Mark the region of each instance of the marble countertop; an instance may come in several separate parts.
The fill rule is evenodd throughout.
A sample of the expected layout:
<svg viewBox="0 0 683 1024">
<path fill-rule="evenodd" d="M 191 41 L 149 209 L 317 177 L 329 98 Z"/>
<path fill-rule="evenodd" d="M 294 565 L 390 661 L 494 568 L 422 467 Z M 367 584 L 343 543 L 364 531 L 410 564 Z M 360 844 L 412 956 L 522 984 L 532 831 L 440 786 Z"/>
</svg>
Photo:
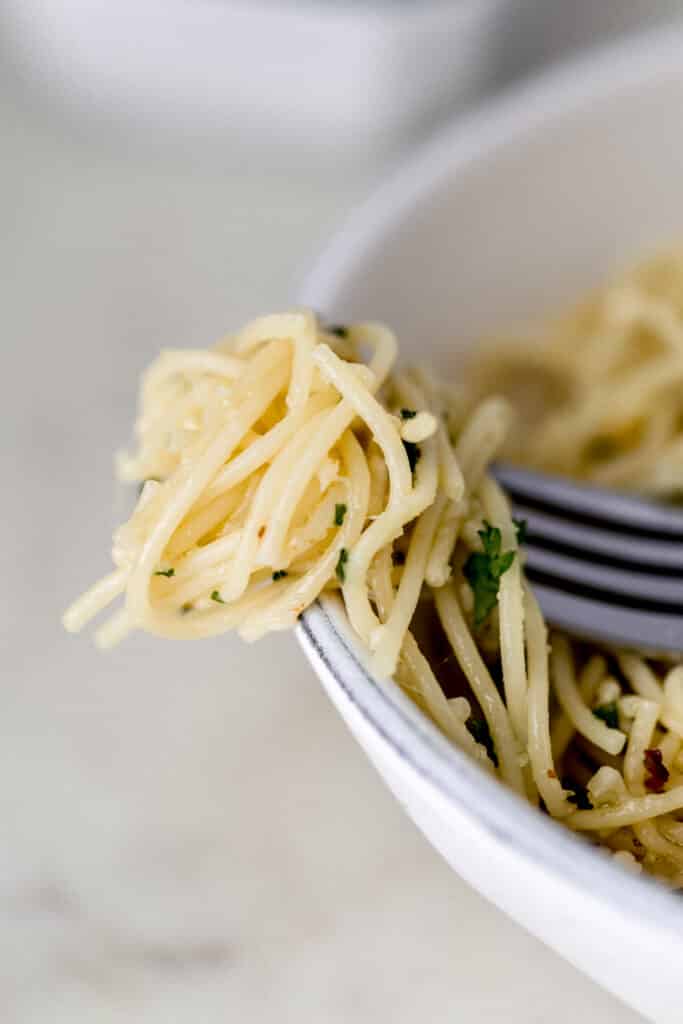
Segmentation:
<svg viewBox="0 0 683 1024">
<path fill-rule="evenodd" d="M 7 87 L 0 92 L 4 155 L 0 164 L 3 397 L 5 427 L 0 438 L 6 540 L 0 554 L 3 589 L 0 690 L 0 1015 L 7 1024 L 127 1021 L 327 1024 L 480 1021 L 628 1024 L 640 1020 L 472 893 L 432 851 L 381 784 L 330 706 L 292 638 L 283 635 L 249 648 L 233 639 L 170 644 L 137 637 L 107 656 L 60 631 L 59 611 L 84 585 L 107 567 L 110 530 L 120 510 L 109 454 L 127 437 L 134 406 L 133 381 L 160 345 L 204 344 L 251 313 L 289 303 L 300 274 L 341 216 L 368 188 L 368 174 L 334 176 L 248 166 L 233 154 L 177 155 L 100 138 L 56 121 Z"/>
</svg>

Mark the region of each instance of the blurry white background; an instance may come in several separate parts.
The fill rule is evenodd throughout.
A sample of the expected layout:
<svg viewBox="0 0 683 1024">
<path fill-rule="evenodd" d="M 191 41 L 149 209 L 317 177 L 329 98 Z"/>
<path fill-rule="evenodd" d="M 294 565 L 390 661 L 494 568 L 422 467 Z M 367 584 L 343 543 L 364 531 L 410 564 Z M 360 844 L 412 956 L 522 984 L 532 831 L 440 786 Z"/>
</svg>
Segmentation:
<svg viewBox="0 0 683 1024">
<path fill-rule="evenodd" d="M 172 67 L 165 83 L 132 74 L 158 58 L 150 25 L 159 24 L 159 4 L 119 5 L 5 0 L 0 15 L 0 195 L 4 429 L 0 435 L 5 533 L 0 572 L 4 584 L 0 724 L 0 1005 L 2 1022 L 144 1021 L 369 1022 L 385 1021 L 632 1022 L 639 1020 L 471 893 L 438 859 L 386 793 L 335 715 L 290 637 L 275 637 L 251 649 L 228 637 L 196 646 L 135 638 L 107 657 L 60 631 L 63 606 L 108 564 L 109 535 L 122 504 L 112 481 L 112 451 L 126 440 L 134 411 L 134 380 L 160 346 L 205 344 L 252 313 L 287 305 L 325 238 L 411 139 L 426 132 L 441 114 L 551 56 L 654 14 L 670 15 L 673 3 L 495 4 L 501 21 L 489 20 L 472 74 L 413 101 L 408 117 L 397 117 L 390 99 L 393 88 L 421 89 L 420 61 L 334 98 L 337 113 L 319 121 L 319 138 L 306 136 L 313 106 L 298 108 L 265 141 L 254 125 L 282 102 L 255 60 L 238 104 L 216 70 L 203 95 L 197 74 L 187 106 L 174 106 Z M 186 61 L 201 68 L 201 40 L 191 31 L 192 15 L 215 18 L 213 53 L 241 59 L 230 46 L 228 2 L 164 4 L 164 30 Z M 313 27 L 335 4 L 296 4 Z M 385 103 L 363 110 L 374 87 Z M 338 51 L 329 73 L 347 72 Z M 453 36 L 452 62 L 464 60 Z M 408 1 L 383 10 L 395 18 Z M 115 11 L 119 33 L 106 38 Z"/>
</svg>

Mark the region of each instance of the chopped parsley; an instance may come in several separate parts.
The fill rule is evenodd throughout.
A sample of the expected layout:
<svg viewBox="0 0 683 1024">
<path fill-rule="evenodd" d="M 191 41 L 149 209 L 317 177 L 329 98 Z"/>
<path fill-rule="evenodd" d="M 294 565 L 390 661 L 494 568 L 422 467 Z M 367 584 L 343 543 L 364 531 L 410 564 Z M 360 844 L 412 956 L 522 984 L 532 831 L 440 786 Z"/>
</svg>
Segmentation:
<svg viewBox="0 0 683 1024">
<path fill-rule="evenodd" d="M 408 420 L 413 419 L 417 414 L 416 410 L 405 408 L 400 409 L 400 418 L 405 421 Z"/>
<path fill-rule="evenodd" d="M 670 772 L 663 763 L 663 755 L 661 749 L 657 748 L 645 749 L 643 760 L 645 768 L 645 786 L 648 791 L 656 793 L 662 792 L 666 783 L 669 779 Z"/>
<path fill-rule="evenodd" d="M 343 503 L 335 503 L 334 524 L 336 526 L 341 526 L 343 523 L 345 515 L 347 511 L 347 505 Z"/>
<path fill-rule="evenodd" d="M 410 441 L 403 441 L 403 443 L 406 453 L 411 471 L 414 472 L 421 455 L 421 450 L 418 444 Z"/>
<path fill-rule="evenodd" d="M 155 576 L 161 576 L 169 578 L 173 577 L 175 574 L 175 569 L 172 567 L 166 570 L 159 570 L 154 573 Z"/>
<path fill-rule="evenodd" d="M 486 749 L 489 757 L 495 766 L 498 766 L 498 759 L 488 725 L 484 717 L 477 715 L 471 715 L 465 723 L 466 727 L 476 742 L 482 744 Z"/>
<path fill-rule="evenodd" d="M 345 567 L 349 556 L 346 548 L 342 548 L 339 553 L 338 560 L 335 571 L 337 577 L 342 583 L 345 582 L 346 574 Z"/>
<path fill-rule="evenodd" d="M 609 728 L 618 729 L 619 725 L 618 709 L 616 701 L 611 701 L 593 709 L 593 715 L 597 718 L 602 720 Z"/>
<path fill-rule="evenodd" d="M 331 325 L 326 328 L 327 333 L 334 335 L 340 338 L 344 339 L 348 337 L 349 331 L 348 327 L 341 325 Z"/>
<path fill-rule="evenodd" d="M 400 550 L 393 550 L 392 553 L 392 562 L 394 566 L 403 566 L 406 561 L 406 556 L 404 552 Z"/>
<path fill-rule="evenodd" d="M 483 552 L 472 552 L 464 565 L 463 572 L 472 590 L 474 597 L 474 620 L 475 626 L 481 625 L 496 605 L 501 576 L 510 568 L 514 559 L 514 551 L 501 552 L 501 531 L 485 520 L 484 529 L 477 532 L 482 541 Z"/>
<path fill-rule="evenodd" d="M 517 542 L 521 545 L 525 543 L 527 539 L 527 521 L 524 519 L 513 518 L 513 522 L 516 534 Z"/>
<path fill-rule="evenodd" d="M 276 570 L 272 575 L 272 580 L 277 581 L 284 578 L 288 576 L 288 572 L 285 570 Z"/>
<path fill-rule="evenodd" d="M 220 594 L 219 590 L 213 590 L 210 596 L 212 600 L 218 603 L 224 604 L 226 602 L 222 598 Z"/>
<path fill-rule="evenodd" d="M 567 800 L 571 803 L 575 805 L 578 810 L 592 810 L 593 806 L 586 788 L 572 780 L 567 778 L 562 778 L 562 787 L 567 791 Z"/>
</svg>

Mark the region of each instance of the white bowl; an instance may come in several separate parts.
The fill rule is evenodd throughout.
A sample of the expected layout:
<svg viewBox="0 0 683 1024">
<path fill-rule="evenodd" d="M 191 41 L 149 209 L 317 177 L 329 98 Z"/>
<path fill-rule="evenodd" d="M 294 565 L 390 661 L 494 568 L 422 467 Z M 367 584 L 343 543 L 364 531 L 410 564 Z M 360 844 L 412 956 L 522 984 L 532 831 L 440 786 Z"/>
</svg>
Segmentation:
<svg viewBox="0 0 683 1024">
<path fill-rule="evenodd" d="M 397 328 L 406 360 L 417 357 L 451 371 L 466 343 L 484 333 L 565 305 L 595 284 L 604 274 L 665 242 L 683 238 L 683 31 L 668 31 L 611 49 L 550 74 L 452 126 L 423 150 L 357 214 L 326 252 L 304 288 L 301 300 L 337 320 L 381 317 Z M 391 681 L 378 682 L 365 670 L 364 657 L 334 599 L 309 611 L 298 629 L 301 642 L 336 706 L 398 799 L 452 866 L 481 892 L 595 980 L 655 1021 L 680 1020 L 683 991 L 683 904 L 656 883 L 632 875 L 517 798 L 451 746 Z"/>
<path fill-rule="evenodd" d="M 13 59 L 51 94 L 92 119 L 136 127 L 153 136 L 168 129 L 183 136 L 207 136 L 264 149 L 303 151 L 302 160 L 314 155 L 351 163 L 396 146 L 431 119 L 490 85 L 497 72 L 502 42 L 521 0 L 480 0 L 350 3 L 291 0 L 117 0 L 4 0 L 0 7 L 0 38 L 7 37 Z M 406 74 L 406 69 L 418 65 L 420 74 Z"/>
</svg>

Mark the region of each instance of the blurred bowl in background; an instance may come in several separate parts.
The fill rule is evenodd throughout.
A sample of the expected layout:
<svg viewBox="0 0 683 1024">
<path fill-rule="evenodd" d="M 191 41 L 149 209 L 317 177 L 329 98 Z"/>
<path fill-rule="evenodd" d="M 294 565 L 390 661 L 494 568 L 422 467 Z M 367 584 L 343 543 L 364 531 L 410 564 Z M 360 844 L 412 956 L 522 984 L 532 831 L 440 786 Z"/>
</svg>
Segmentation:
<svg viewBox="0 0 683 1024">
<path fill-rule="evenodd" d="M 631 0 L 627 3 L 597 3 L 591 0 L 369 0 L 117 0 L 4 0 L 0 7 L 0 61 L 13 69 L 43 102 L 72 115 L 90 132 L 99 127 L 108 135 L 113 129 L 143 141 L 217 142 L 225 147 L 266 153 L 290 165 L 292 153 L 304 167 L 313 156 L 324 165 L 371 164 L 427 131 L 442 116 L 453 113 L 490 90 L 568 52 L 683 12 L 683 0 Z"/>
<path fill-rule="evenodd" d="M 92 119 L 132 124 L 137 130 L 221 137 L 227 143 L 303 148 L 306 155 L 327 153 L 335 162 L 362 159 L 389 150 L 446 111 L 451 112 L 494 80 L 504 25 L 520 5 L 520 0 L 448 0 L 354 3 L 333 3 L 328 0 L 198 0 L 194 2 L 83 0 L 5 0 L 0 10 L 0 28 L 11 63 L 51 96 Z"/>
<path fill-rule="evenodd" d="M 226 142 L 303 148 L 305 154 L 326 154 L 335 161 L 354 161 L 389 150 L 446 111 L 454 111 L 493 80 L 506 24 L 520 6 L 520 0 L 450 0 L 354 3 L 334 3 L 323 0 L 225 0 L 112 2 L 103 0 L 6 0 L 0 9 L 0 31 L 12 63 L 56 99 L 92 119 L 132 124 L 137 130 L 221 137 Z"/>
</svg>

